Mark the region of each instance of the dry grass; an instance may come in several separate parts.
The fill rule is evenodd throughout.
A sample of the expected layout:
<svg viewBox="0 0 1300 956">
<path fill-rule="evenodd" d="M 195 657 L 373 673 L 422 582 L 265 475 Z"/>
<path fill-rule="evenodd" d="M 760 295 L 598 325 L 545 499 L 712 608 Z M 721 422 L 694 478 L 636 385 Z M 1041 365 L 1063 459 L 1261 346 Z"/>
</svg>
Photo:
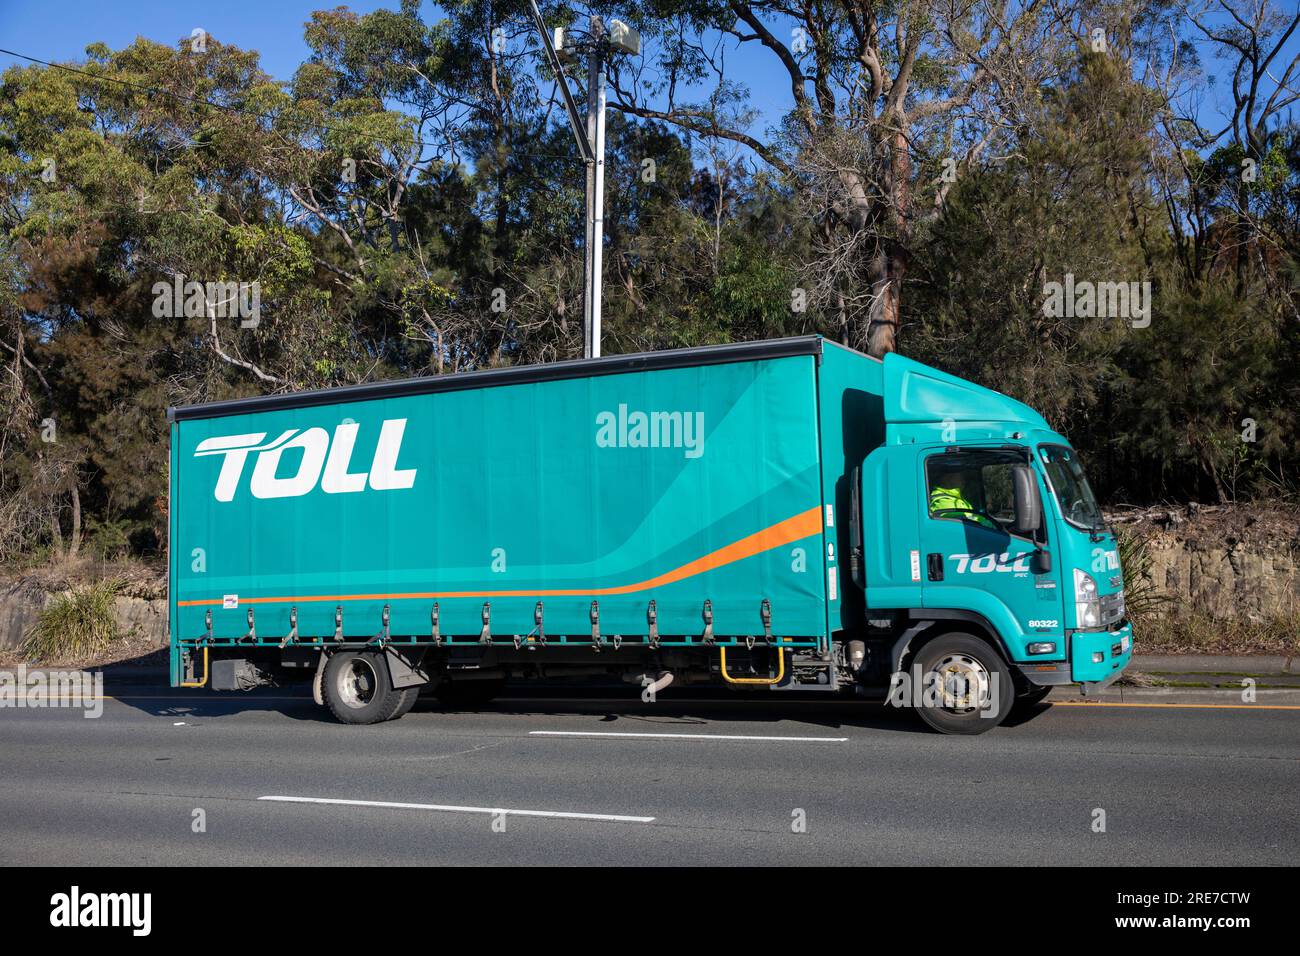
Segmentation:
<svg viewBox="0 0 1300 956">
<path fill-rule="evenodd" d="M 1262 620 L 1237 619 L 1219 620 L 1196 610 L 1185 610 L 1164 614 L 1150 614 L 1134 618 L 1134 639 L 1136 651 L 1141 654 L 1186 654 L 1231 655 L 1265 654 L 1289 656 L 1300 654 L 1300 613 L 1293 609 L 1290 613 L 1276 615 Z"/>
<path fill-rule="evenodd" d="M 27 631 L 20 649 L 25 657 L 36 662 L 47 663 L 94 658 L 104 653 L 120 636 L 114 613 L 114 601 L 122 586 L 120 581 L 111 579 L 77 587 L 53 598 L 41 612 L 36 623 Z"/>
</svg>

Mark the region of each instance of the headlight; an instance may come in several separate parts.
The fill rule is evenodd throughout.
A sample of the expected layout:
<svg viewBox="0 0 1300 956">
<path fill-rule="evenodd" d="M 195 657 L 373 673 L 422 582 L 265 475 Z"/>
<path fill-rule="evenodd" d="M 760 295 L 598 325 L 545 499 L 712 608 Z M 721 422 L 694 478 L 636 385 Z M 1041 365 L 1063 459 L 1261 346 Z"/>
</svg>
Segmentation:
<svg viewBox="0 0 1300 956">
<path fill-rule="evenodd" d="M 1097 585 L 1095 579 L 1082 570 L 1074 569 L 1074 577 L 1075 599 L 1078 602 L 1097 599 Z"/>
<path fill-rule="evenodd" d="M 1076 613 L 1076 625 L 1081 628 L 1099 627 L 1101 623 L 1100 603 L 1096 581 L 1088 574 L 1078 569 L 1074 569 L 1074 585 Z"/>
</svg>

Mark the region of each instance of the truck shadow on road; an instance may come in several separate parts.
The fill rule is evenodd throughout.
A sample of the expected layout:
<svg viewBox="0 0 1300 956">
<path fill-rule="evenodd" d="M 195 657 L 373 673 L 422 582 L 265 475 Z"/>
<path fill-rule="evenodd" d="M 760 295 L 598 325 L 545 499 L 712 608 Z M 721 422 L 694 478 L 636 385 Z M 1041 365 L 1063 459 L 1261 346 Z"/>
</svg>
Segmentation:
<svg viewBox="0 0 1300 956">
<path fill-rule="evenodd" d="M 536 719 L 597 716 L 598 722 L 573 726 L 574 731 L 643 733 L 796 734 L 810 730 L 862 729 L 930 735 L 934 733 L 913 712 L 874 701 L 824 694 L 742 695 L 724 692 L 695 691 L 663 696 L 653 702 L 643 702 L 638 693 L 627 694 L 626 687 L 545 688 L 511 687 L 490 703 L 469 705 L 443 703 L 431 695 L 422 695 L 412 711 L 398 724 L 429 726 L 440 717 L 528 717 L 520 732 L 537 729 Z M 105 694 L 134 709 L 155 717 L 219 719 L 262 713 L 312 723 L 337 724 L 326 708 L 313 702 L 309 684 L 295 684 L 234 693 L 171 688 L 161 679 L 105 687 Z M 1009 729 L 1028 722 L 1051 708 L 1046 702 L 1013 714 L 1001 726 Z"/>
<path fill-rule="evenodd" d="M 935 734 L 911 711 L 878 702 L 822 695 L 765 699 L 743 698 L 727 695 L 662 698 L 653 703 L 644 703 L 637 697 L 621 700 L 601 694 L 570 694 L 540 697 L 525 692 L 515 696 L 502 696 L 490 704 L 472 708 L 443 706 L 437 700 L 422 698 L 408 717 L 433 718 L 446 714 L 491 714 L 533 718 L 568 717 L 600 717 L 598 726 L 573 727 L 575 731 L 638 733 L 703 733 L 781 735 L 805 732 L 859 729 L 931 735 Z M 1044 703 L 1007 718 L 1001 726 L 1015 728 L 1051 708 Z"/>
</svg>

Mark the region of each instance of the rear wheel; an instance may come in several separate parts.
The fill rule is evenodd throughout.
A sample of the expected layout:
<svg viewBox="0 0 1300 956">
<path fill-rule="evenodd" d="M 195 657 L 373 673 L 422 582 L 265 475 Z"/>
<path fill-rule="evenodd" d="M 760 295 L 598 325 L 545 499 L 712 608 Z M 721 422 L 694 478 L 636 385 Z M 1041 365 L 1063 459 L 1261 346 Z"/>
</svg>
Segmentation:
<svg viewBox="0 0 1300 956">
<path fill-rule="evenodd" d="M 419 685 L 398 691 L 400 698 L 399 702 L 395 711 L 390 719 L 396 719 L 401 717 L 408 713 L 414 706 L 418 700 L 420 689 Z"/>
<path fill-rule="evenodd" d="M 322 699 L 339 722 L 351 724 L 370 724 L 385 721 L 397 716 L 409 692 L 393 688 L 386 663 L 379 654 L 367 651 L 344 651 L 333 654 L 326 663 L 322 680 Z M 411 702 L 413 706 L 415 694 L 411 694 Z"/>
<path fill-rule="evenodd" d="M 975 735 L 988 731 L 1005 720 L 1015 701 L 1015 688 L 1010 670 L 995 649 L 983 640 L 965 633 L 950 633 L 934 638 L 921 648 L 916 657 L 925 685 L 921 690 L 917 712 L 928 725 L 945 734 Z"/>
</svg>

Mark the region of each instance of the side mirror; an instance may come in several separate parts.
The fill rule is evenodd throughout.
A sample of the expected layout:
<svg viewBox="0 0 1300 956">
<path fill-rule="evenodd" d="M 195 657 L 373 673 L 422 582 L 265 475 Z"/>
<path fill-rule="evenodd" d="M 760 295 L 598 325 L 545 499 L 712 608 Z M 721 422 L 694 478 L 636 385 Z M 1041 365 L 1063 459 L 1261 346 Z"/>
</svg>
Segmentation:
<svg viewBox="0 0 1300 956">
<path fill-rule="evenodd" d="M 1027 465 L 1018 465 L 1012 469 L 1014 505 L 1014 533 L 1031 536 L 1040 529 L 1042 513 L 1041 500 L 1033 469 Z"/>
</svg>

